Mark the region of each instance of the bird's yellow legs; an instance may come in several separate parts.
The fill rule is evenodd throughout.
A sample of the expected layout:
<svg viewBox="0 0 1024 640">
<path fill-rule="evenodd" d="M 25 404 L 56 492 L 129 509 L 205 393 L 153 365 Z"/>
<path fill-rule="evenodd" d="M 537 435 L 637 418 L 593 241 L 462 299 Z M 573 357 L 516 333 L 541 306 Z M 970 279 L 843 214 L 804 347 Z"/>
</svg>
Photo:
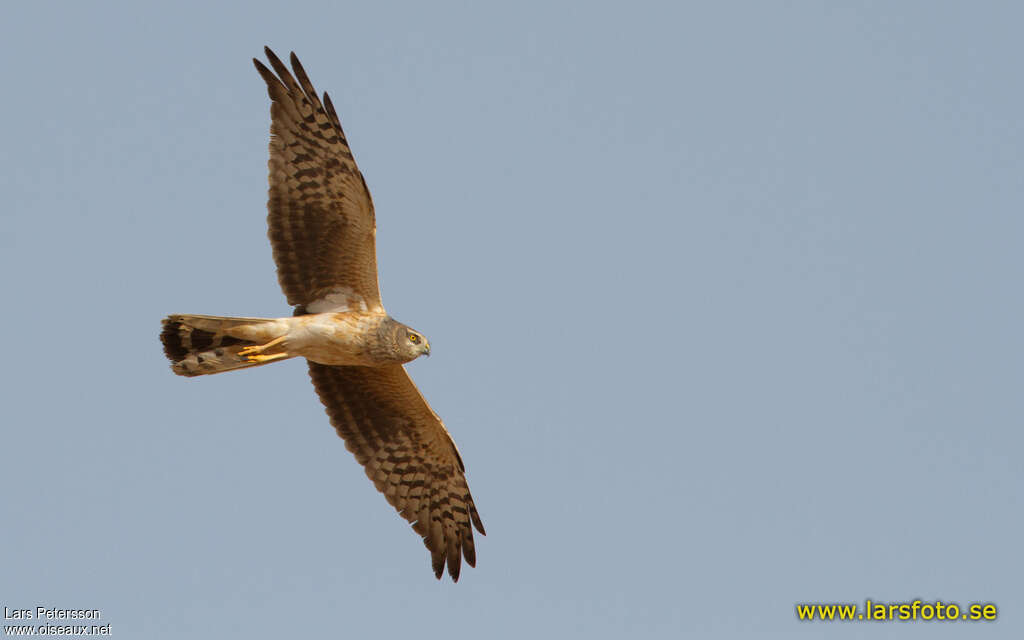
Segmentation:
<svg viewBox="0 0 1024 640">
<path fill-rule="evenodd" d="M 263 363 L 280 359 L 289 358 L 291 355 L 285 352 L 267 355 L 263 355 L 264 351 L 276 345 L 281 343 L 285 340 L 285 336 L 281 336 L 265 344 L 261 345 L 249 346 L 239 350 L 238 355 L 245 358 L 251 362 L 258 362 Z"/>
</svg>

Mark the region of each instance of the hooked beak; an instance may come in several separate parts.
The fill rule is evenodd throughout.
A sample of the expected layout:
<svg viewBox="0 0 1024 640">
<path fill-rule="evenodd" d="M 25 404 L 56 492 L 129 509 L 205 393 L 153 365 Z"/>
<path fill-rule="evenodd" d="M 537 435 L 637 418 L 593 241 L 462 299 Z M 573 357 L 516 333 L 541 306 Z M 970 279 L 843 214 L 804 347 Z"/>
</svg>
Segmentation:
<svg viewBox="0 0 1024 640">
<path fill-rule="evenodd" d="M 429 358 L 430 354 L 430 348 L 429 343 L 425 343 L 423 351 L 424 355 L 428 356 Z"/>
</svg>

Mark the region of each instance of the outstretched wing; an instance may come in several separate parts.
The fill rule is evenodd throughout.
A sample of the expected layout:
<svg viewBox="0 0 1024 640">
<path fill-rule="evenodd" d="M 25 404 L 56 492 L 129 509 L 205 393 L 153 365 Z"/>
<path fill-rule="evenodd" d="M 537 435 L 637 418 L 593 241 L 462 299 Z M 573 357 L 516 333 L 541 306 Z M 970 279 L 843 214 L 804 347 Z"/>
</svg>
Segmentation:
<svg viewBox="0 0 1024 640">
<path fill-rule="evenodd" d="M 485 532 L 471 496 L 464 473 L 464 466 L 454 443 L 441 421 L 428 405 L 401 365 L 378 367 L 334 367 L 310 362 L 310 376 L 333 424 L 377 488 L 423 538 L 431 554 L 434 573 L 440 579 L 446 563 L 451 577 L 457 582 L 463 555 L 470 566 L 476 566 L 472 524 L 481 534 Z"/>
<path fill-rule="evenodd" d="M 375 218 L 371 196 L 354 159 L 328 94 L 324 94 L 322 103 L 297 57 L 292 53 L 290 58 L 294 75 L 269 48 L 265 48 L 266 55 L 276 74 L 254 58 L 254 64 L 266 83 L 271 101 L 271 132 L 269 170 L 269 233 L 280 284 L 290 304 L 312 311 L 324 311 L 343 308 L 367 311 L 382 310 L 377 275 L 375 247 Z"/>
</svg>

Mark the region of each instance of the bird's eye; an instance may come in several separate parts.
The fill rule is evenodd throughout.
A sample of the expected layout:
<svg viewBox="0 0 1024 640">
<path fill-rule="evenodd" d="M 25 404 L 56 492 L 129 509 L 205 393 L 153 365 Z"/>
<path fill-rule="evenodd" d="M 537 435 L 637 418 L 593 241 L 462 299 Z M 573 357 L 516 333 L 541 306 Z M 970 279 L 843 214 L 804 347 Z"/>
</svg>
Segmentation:
<svg viewBox="0 0 1024 640">
<path fill-rule="evenodd" d="M 419 344 L 420 342 L 420 337 L 416 334 L 410 334 L 409 337 L 410 342 L 414 344 Z"/>
</svg>

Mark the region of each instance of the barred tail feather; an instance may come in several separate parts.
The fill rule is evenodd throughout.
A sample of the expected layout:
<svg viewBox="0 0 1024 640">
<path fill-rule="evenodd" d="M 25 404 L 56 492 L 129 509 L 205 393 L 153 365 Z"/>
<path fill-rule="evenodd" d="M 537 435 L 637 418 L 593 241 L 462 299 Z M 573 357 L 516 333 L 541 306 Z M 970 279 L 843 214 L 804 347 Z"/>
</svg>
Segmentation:
<svg viewBox="0 0 1024 640">
<path fill-rule="evenodd" d="M 184 376 L 206 375 L 267 364 L 238 355 L 238 351 L 258 343 L 226 335 L 225 330 L 242 325 L 265 322 L 269 319 L 189 315 L 170 315 L 162 321 L 161 339 L 166 357 L 170 360 L 174 373 Z"/>
</svg>

